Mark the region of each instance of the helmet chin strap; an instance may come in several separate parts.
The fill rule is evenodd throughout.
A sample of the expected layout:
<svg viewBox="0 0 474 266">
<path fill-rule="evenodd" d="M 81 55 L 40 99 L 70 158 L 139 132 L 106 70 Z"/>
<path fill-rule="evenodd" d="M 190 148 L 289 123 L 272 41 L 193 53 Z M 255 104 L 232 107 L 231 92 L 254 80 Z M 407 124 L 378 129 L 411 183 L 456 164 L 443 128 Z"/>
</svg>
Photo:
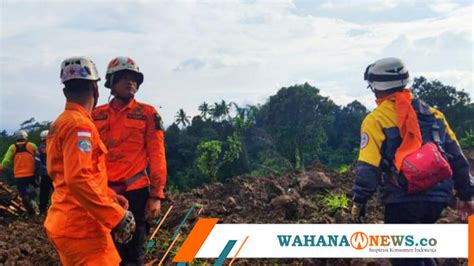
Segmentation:
<svg viewBox="0 0 474 266">
<path fill-rule="evenodd" d="M 118 99 L 122 101 L 127 103 L 134 98 L 134 95 L 133 95 L 129 97 L 122 97 L 116 94 L 112 88 L 111 91 L 111 92 L 108 99 L 108 102 L 110 102 L 112 97 L 113 95 L 113 97 Z"/>
</svg>

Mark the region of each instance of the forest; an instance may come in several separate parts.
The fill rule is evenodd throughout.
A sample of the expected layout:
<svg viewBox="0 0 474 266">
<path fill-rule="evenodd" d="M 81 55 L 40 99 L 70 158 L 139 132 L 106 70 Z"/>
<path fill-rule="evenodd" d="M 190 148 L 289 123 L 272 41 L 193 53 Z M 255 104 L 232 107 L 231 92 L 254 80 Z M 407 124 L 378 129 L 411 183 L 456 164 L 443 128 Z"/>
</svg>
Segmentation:
<svg viewBox="0 0 474 266">
<path fill-rule="evenodd" d="M 236 103 L 223 100 L 213 103 L 204 102 L 198 106 L 199 115 L 190 118 L 182 108 L 176 112 L 175 120 L 165 130 L 165 140 L 168 171 L 168 181 L 167 190 L 173 192 L 187 191 L 206 183 L 221 181 L 246 174 L 257 176 L 279 175 L 291 171 L 303 171 L 317 161 L 331 169 L 343 173 L 356 161 L 359 146 L 360 124 L 369 111 L 367 107 L 356 100 L 344 106 L 339 106 L 328 97 L 322 96 L 318 88 L 307 83 L 288 87 L 283 87 L 263 104 L 240 106 Z M 423 76 L 415 78 L 412 87 L 413 94 L 444 113 L 452 128 L 455 132 L 463 148 L 474 147 L 474 106 L 468 93 L 460 89 L 444 84 L 437 80 L 428 80 Z M 37 122 L 34 117 L 20 123 L 18 129 L 23 129 L 29 132 L 29 142 L 40 143 L 39 133 L 49 127 L 51 121 Z M 13 134 L 3 130 L 0 134 L 0 159 L 4 156 L 9 146 L 15 142 Z M 14 183 L 11 169 L 6 168 L 1 177 L 10 184 Z"/>
</svg>

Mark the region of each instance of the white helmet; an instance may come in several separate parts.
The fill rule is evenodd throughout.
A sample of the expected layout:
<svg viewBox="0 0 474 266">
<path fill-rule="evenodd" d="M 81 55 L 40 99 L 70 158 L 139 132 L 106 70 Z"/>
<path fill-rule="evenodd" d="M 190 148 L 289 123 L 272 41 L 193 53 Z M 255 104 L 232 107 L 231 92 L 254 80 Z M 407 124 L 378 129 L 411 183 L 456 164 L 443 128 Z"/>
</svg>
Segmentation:
<svg viewBox="0 0 474 266">
<path fill-rule="evenodd" d="M 47 138 L 49 131 L 47 130 L 43 130 L 40 134 L 40 138 L 43 140 Z"/>
<path fill-rule="evenodd" d="M 140 71 L 138 66 L 135 62 L 134 60 L 129 57 L 117 57 L 113 59 L 112 59 L 108 65 L 106 73 L 106 78 L 105 87 L 110 88 L 112 87 L 112 82 L 114 74 L 115 73 L 126 70 L 131 71 L 136 73 L 137 81 L 138 86 L 142 84 L 144 77 L 142 73 Z"/>
<path fill-rule="evenodd" d="M 24 130 L 17 130 L 19 131 L 15 132 L 15 136 L 17 140 L 26 140 L 28 136 L 27 132 Z"/>
<path fill-rule="evenodd" d="M 61 70 L 60 74 L 61 82 L 64 83 L 67 81 L 74 79 L 79 79 L 96 81 L 101 80 L 96 67 L 93 61 L 86 57 L 72 57 L 64 60 L 61 65 Z"/>
<path fill-rule="evenodd" d="M 369 65 L 366 69 L 364 74 L 364 78 L 369 84 L 369 86 L 372 90 L 383 91 L 406 86 L 409 81 L 409 73 L 404 64 L 400 59 L 396 58 L 386 58 L 375 61 L 377 62 Z"/>
</svg>

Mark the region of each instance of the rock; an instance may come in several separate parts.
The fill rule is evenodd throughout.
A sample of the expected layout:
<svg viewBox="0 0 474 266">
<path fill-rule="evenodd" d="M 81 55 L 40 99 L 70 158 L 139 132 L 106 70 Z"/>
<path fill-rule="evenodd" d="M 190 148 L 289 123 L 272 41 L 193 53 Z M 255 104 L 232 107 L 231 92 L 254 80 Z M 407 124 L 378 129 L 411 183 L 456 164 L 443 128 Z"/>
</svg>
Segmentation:
<svg viewBox="0 0 474 266">
<path fill-rule="evenodd" d="M 265 180 L 265 188 L 268 195 L 267 199 L 269 200 L 273 199 L 273 198 L 284 194 L 285 193 L 285 189 L 283 188 L 273 180 Z"/>
<path fill-rule="evenodd" d="M 270 204 L 275 208 L 282 208 L 286 205 L 290 203 L 292 200 L 290 196 L 288 195 L 282 195 L 277 197 L 276 197 L 272 199 Z"/>
<path fill-rule="evenodd" d="M 229 196 L 226 201 L 229 207 L 233 208 L 237 206 L 237 201 L 231 196 Z"/>
<path fill-rule="evenodd" d="M 308 172 L 298 177 L 298 186 L 300 190 L 301 191 L 305 194 L 311 194 L 324 189 L 329 189 L 333 187 L 331 180 L 325 173 L 321 172 Z"/>
</svg>

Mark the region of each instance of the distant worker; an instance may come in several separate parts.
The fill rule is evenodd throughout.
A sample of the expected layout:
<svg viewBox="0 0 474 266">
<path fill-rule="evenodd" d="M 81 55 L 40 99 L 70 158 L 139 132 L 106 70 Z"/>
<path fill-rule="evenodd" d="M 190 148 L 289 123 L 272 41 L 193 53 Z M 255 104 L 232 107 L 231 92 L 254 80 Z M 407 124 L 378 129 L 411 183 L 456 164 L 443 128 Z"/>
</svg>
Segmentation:
<svg viewBox="0 0 474 266">
<path fill-rule="evenodd" d="M 116 194 L 107 187 L 107 176 L 105 168 L 105 155 L 107 151 L 99 136 L 90 116 L 99 96 L 97 83 L 100 79 L 94 63 L 90 59 L 83 57 L 73 57 L 62 61 L 60 78 L 65 87 L 63 91 L 67 101 L 64 112 L 51 125 L 47 139 L 46 149 L 48 174 L 52 177 L 54 188 L 51 205 L 46 218 L 45 225 L 48 237 L 56 249 L 63 265 L 117 265 L 121 262 L 110 233 L 111 229 L 117 242 L 128 242 L 133 234 L 135 223 L 132 213 L 126 210 L 128 204 L 125 198 Z"/>
<path fill-rule="evenodd" d="M 102 140 L 106 145 L 109 152 L 107 156 L 107 169 L 110 187 L 117 193 L 124 196 L 128 199 L 130 208 L 136 220 L 136 231 L 132 240 L 127 244 L 116 243 L 117 249 L 122 259 L 122 265 L 143 265 L 145 257 L 145 240 L 146 234 L 149 229 L 148 223 L 157 217 L 161 210 L 161 201 L 165 198 L 164 189 L 166 182 L 167 173 L 165 153 L 163 121 L 155 108 L 150 105 L 135 101 L 134 97 L 143 81 L 144 77 L 135 61 L 128 57 L 116 57 L 108 64 L 105 86 L 110 89 L 114 98 L 107 104 L 97 107 L 92 114 L 93 119 Z"/>
<path fill-rule="evenodd" d="M 474 214 L 473 193 L 473 180 L 470 175 L 468 162 L 464 156 L 454 133 L 449 126 L 443 114 L 412 95 L 410 89 L 406 88 L 409 80 L 409 73 L 403 62 L 396 58 L 383 58 L 366 67 L 364 78 L 375 95 L 378 106 L 364 119 L 361 128 L 361 141 L 356 176 L 353 188 L 353 198 L 352 217 L 355 222 L 364 222 L 367 211 L 367 202 L 379 187 L 378 198 L 385 207 L 384 220 L 386 224 L 428 224 L 435 223 L 452 198 L 453 186 L 458 199 L 457 208 L 461 218 Z M 392 265 L 437 265 L 433 258 L 400 258 L 391 260 Z"/>
<path fill-rule="evenodd" d="M 46 164 L 46 141 L 49 130 L 45 130 L 40 133 L 41 144 L 39 144 L 36 158 L 37 162 L 37 167 L 39 167 L 40 183 L 39 208 L 40 214 L 46 214 L 48 207 L 52 190 L 53 189 L 51 177 L 48 174 Z"/>
<path fill-rule="evenodd" d="M 13 172 L 17 189 L 24 205 L 27 210 L 29 215 L 33 216 L 37 214 L 37 205 L 35 199 L 37 195 L 35 187 L 38 187 L 37 178 L 35 171 L 35 161 L 34 156 L 37 151 L 37 146 L 33 143 L 27 141 L 28 135 L 25 130 L 20 130 L 15 133 L 16 143 L 11 145 L 8 149 L 0 166 L 1 170 L 2 169 L 11 165 L 13 160 Z"/>
</svg>

